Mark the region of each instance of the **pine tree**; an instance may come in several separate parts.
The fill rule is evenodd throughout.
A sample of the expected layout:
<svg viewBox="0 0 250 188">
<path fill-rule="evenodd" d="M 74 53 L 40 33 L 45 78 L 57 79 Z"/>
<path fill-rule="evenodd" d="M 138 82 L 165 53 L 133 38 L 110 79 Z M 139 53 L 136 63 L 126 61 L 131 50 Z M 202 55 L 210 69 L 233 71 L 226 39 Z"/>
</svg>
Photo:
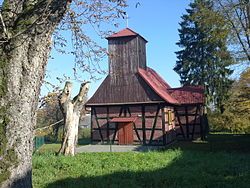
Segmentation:
<svg viewBox="0 0 250 188">
<path fill-rule="evenodd" d="M 227 42 L 228 28 L 225 27 L 225 21 L 221 15 L 213 10 L 213 6 L 211 2 L 207 0 L 195 0 L 194 3 L 189 4 L 190 8 L 186 10 L 188 13 L 182 16 L 182 20 L 180 24 L 181 28 L 178 30 L 180 39 L 177 45 L 182 49 L 176 53 L 178 59 L 174 68 L 174 69 L 180 76 L 181 85 L 203 85 L 205 89 L 206 99 L 206 105 L 213 105 L 223 113 L 223 104 L 227 96 L 227 92 L 233 82 L 228 77 L 234 72 L 228 67 L 234 63 L 234 62 L 227 48 Z"/>
</svg>

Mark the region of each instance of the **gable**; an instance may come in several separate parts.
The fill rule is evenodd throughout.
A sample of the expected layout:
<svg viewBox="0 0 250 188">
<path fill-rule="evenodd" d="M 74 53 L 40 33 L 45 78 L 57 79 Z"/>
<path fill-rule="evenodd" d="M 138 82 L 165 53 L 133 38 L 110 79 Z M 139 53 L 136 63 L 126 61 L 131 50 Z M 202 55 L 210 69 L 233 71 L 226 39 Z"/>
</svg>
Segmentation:
<svg viewBox="0 0 250 188">
<path fill-rule="evenodd" d="M 86 105 L 90 106 L 93 105 L 105 105 L 126 104 L 145 103 L 149 103 L 164 102 L 164 100 L 156 93 L 152 89 L 138 74 L 134 74 L 126 78 L 124 78 L 124 83 L 130 83 L 128 84 L 119 84 L 119 85 L 112 83 L 111 79 L 112 78 L 108 75 L 100 86 L 91 98 L 87 101 Z"/>
</svg>

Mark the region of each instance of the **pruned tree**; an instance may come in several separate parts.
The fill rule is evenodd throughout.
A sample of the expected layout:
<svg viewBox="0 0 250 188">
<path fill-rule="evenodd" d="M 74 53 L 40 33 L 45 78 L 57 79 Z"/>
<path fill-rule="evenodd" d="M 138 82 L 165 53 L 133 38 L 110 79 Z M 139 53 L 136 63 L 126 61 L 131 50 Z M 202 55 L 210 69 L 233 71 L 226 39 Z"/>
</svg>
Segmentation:
<svg viewBox="0 0 250 188">
<path fill-rule="evenodd" d="M 85 106 L 86 105 L 84 105 L 87 99 L 87 95 L 89 88 L 89 82 L 85 82 L 81 84 L 80 90 L 78 94 L 72 99 L 71 100 L 72 87 L 72 83 L 70 82 L 66 82 L 62 93 L 59 97 L 60 105 L 63 112 L 64 120 L 64 131 L 63 140 L 59 153 L 66 155 L 70 155 L 74 156 L 75 154 L 75 148 L 77 144 L 78 138 L 78 129 L 81 112 Z"/>
<path fill-rule="evenodd" d="M 3 0 L 0 12 L 0 183 L 1 187 L 9 187 L 18 188 L 23 187 L 28 188 L 32 187 L 32 168 L 33 128 L 36 123 L 36 111 L 38 103 L 38 98 L 52 44 L 62 46 L 66 43 L 64 38 L 60 34 L 60 30 L 64 30 L 72 31 L 72 36 L 74 49 L 72 53 L 75 54 L 77 64 L 80 69 L 91 72 L 97 68 L 91 69 L 92 64 L 97 66 L 94 61 L 82 61 L 86 58 L 91 59 L 92 54 L 97 54 L 97 58 L 102 56 L 106 52 L 89 38 L 83 26 L 86 24 L 92 24 L 94 28 L 101 30 L 101 23 L 105 22 L 110 23 L 118 17 L 124 14 L 122 8 L 126 6 L 125 0 L 31 0 Z M 54 41 L 51 40 L 54 33 Z"/>
</svg>

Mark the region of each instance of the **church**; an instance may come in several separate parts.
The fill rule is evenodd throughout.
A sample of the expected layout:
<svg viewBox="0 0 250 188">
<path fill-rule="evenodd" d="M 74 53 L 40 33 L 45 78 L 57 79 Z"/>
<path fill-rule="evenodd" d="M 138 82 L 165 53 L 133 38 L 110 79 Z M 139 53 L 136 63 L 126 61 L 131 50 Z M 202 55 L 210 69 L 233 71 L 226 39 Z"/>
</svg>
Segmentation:
<svg viewBox="0 0 250 188">
<path fill-rule="evenodd" d="M 166 145 L 178 139 L 191 140 L 198 137 L 204 137 L 204 126 L 202 122 L 204 107 L 204 90 L 202 86 L 185 86 L 177 88 L 173 88 L 155 71 L 146 64 L 146 46 L 147 40 L 139 34 L 128 28 L 126 28 L 108 37 L 109 69 L 108 75 L 94 94 L 87 102 L 86 106 L 91 108 L 91 141 L 94 143 L 128 145 L 138 144 L 147 145 Z"/>
</svg>

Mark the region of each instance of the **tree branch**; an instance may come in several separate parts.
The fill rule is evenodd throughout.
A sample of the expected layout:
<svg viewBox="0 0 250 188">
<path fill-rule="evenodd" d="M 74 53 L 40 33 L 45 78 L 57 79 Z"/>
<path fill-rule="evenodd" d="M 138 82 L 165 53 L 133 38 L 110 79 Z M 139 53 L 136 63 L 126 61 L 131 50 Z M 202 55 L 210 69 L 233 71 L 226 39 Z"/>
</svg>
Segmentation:
<svg viewBox="0 0 250 188">
<path fill-rule="evenodd" d="M 48 129 L 49 129 L 54 126 L 64 121 L 64 119 L 62 119 L 58 121 L 45 127 L 35 129 L 34 132 L 35 130 L 35 135 L 37 135 L 41 134 L 40 130 L 41 131 Z"/>
<path fill-rule="evenodd" d="M 247 18 L 246 21 L 246 27 L 244 24 L 241 16 L 237 10 L 236 8 L 235 11 L 235 12 L 240 24 L 241 24 L 241 26 L 244 31 L 245 37 L 246 35 L 247 42 L 249 46 L 250 49 L 250 43 L 248 31 L 247 24 L 248 26 L 247 22 Z M 241 9 L 241 12 L 244 13 L 244 11 L 245 10 Z"/>
<path fill-rule="evenodd" d="M 2 16 L 2 14 L 0 11 L 0 20 L 3 27 L 3 31 L 5 36 L 7 39 L 8 41 L 9 37 L 8 32 L 5 24 Z"/>
<path fill-rule="evenodd" d="M 250 55 L 247 49 L 244 44 L 243 40 L 241 38 L 239 31 L 238 31 L 236 26 L 234 22 L 233 23 L 233 19 L 232 21 L 228 12 L 220 0 L 218 0 L 218 2 L 221 7 L 225 13 L 227 17 L 227 18 L 231 25 L 233 29 L 240 44 L 246 56 L 250 63 Z"/>
</svg>

